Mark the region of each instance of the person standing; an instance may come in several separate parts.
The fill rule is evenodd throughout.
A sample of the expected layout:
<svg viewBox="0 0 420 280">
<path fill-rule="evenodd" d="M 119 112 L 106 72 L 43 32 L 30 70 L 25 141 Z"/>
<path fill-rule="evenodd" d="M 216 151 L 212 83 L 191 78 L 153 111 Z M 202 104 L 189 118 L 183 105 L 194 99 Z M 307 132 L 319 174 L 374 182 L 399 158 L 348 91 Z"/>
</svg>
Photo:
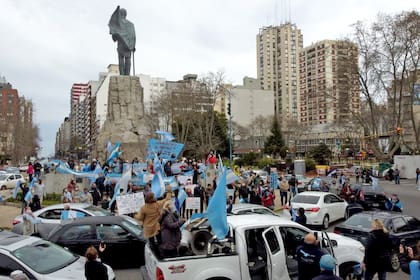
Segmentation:
<svg viewBox="0 0 420 280">
<path fill-rule="evenodd" d="M 386 280 L 386 274 L 387 270 L 389 270 L 392 245 L 391 239 L 389 238 L 387 230 L 382 222 L 377 219 L 373 219 L 371 226 L 371 231 L 368 237 L 367 243 L 365 247 L 365 254 L 362 266 L 365 270 L 365 280 L 372 280 L 375 274 L 378 274 L 378 280 Z"/>
<path fill-rule="evenodd" d="M 28 165 L 27 173 L 29 177 L 29 183 L 31 183 L 34 175 L 34 168 L 32 162 L 29 162 Z"/>
<path fill-rule="evenodd" d="M 296 252 L 297 256 L 298 270 L 298 280 L 310 280 L 319 275 L 320 275 L 320 260 L 324 253 L 319 247 L 315 235 L 312 233 L 308 233 L 304 239 L 304 243 L 298 247 Z"/>
<path fill-rule="evenodd" d="M 25 199 L 25 197 L 28 191 L 29 191 L 29 187 L 25 183 L 21 183 L 20 186 L 20 188 L 22 192 L 21 202 L 22 200 L 21 209 L 21 214 L 25 213 L 24 212 L 24 210 L 27 206 L 27 203 Z"/>
<path fill-rule="evenodd" d="M 395 184 L 400 184 L 400 172 L 398 168 L 396 168 L 394 172 L 395 172 L 394 175 Z"/>
<path fill-rule="evenodd" d="M 43 199 L 45 192 L 45 188 L 43 184 L 42 185 L 42 180 L 38 178 L 38 182 L 34 184 L 34 195 L 38 195 L 38 196 L 40 200 L 41 205 L 42 205 Z"/>
<path fill-rule="evenodd" d="M 414 255 L 414 253 L 413 248 L 409 247 L 405 247 L 402 245 L 400 245 L 400 264 L 401 270 L 410 275 L 410 280 L 416 280 L 420 279 L 420 241 L 417 241 L 416 247 L 417 251 L 417 256 Z"/>
<path fill-rule="evenodd" d="M 87 280 L 108 280 L 108 274 L 106 266 L 102 263 L 98 256 L 98 252 L 95 247 L 91 246 L 87 249 L 87 250 L 85 254 L 86 259 L 85 268 L 85 276 Z M 106 245 L 101 243 L 99 246 L 99 250 L 101 253 L 105 250 L 106 246 Z"/>
<path fill-rule="evenodd" d="M 98 204 L 101 200 L 101 195 L 95 183 L 92 183 L 91 186 L 91 188 L 89 192 L 92 198 L 92 204 L 96 206 L 98 206 Z"/>
<path fill-rule="evenodd" d="M 320 275 L 312 279 L 313 280 L 342 280 L 342 278 L 335 275 L 334 274 L 334 270 L 336 269 L 337 263 L 335 259 L 332 255 L 328 254 L 326 254 L 321 257 L 320 262 L 320 267 L 321 271 Z"/>
<path fill-rule="evenodd" d="M 34 176 L 38 178 L 39 178 L 41 174 L 42 166 L 40 162 L 39 161 L 35 161 L 35 163 L 33 167 L 34 167 Z"/>
<path fill-rule="evenodd" d="M 296 222 L 306 227 L 307 225 L 307 217 L 306 217 L 304 208 L 300 207 L 297 212 L 297 214 L 295 222 Z"/>
<path fill-rule="evenodd" d="M 194 187 L 193 192 L 193 196 L 196 197 L 200 198 L 200 213 L 203 213 L 204 200 L 205 192 L 203 187 L 199 184 L 198 184 Z M 198 210 L 196 208 L 195 212 L 197 213 Z"/>
<path fill-rule="evenodd" d="M 286 177 L 283 177 L 280 183 L 280 195 L 281 205 L 287 205 L 287 200 L 289 189 L 289 185 L 285 178 Z"/>
<path fill-rule="evenodd" d="M 161 217 L 162 211 L 163 206 L 166 201 L 171 200 L 172 190 L 167 192 L 167 193 L 165 198 L 158 201 L 156 200 L 153 192 L 148 193 L 145 198 L 145 204 L 134 217 L 140 221 L 143 227 L 143 232 L 144 238 L 148 240 L 151 248 L 159 257 L 160 255 L 159 245 L 160 243 L 160 226 L 159 222 Z"/>
<path fill-rule="evenodd" d="M 291 198 L 289 199 L 289 203 L 290 201 L 290 199 L 296 195 L 298 192 L 297 188 L 298 182 L 295 175 L 293 174 L 291 178 L 290 178 L 288 182 L 290 188 L 291 194 Z"/>
<path fill-rule="evenodd" d="M 178 248 L 180 244 L 181 238 L 181 231 L 180 229 L 184 222 L 184 220 L 180 220 L 176 212 L 177 210 L 173 201 L 168 199 L 163 206 L 163 212 L 162 216 L 160 220 L 161 240 L 162 240 L 161 244 L 159 245 L 160 251 L 163 257 L 173 257 L 177 256 L 178 252 Z"/>
</svg>

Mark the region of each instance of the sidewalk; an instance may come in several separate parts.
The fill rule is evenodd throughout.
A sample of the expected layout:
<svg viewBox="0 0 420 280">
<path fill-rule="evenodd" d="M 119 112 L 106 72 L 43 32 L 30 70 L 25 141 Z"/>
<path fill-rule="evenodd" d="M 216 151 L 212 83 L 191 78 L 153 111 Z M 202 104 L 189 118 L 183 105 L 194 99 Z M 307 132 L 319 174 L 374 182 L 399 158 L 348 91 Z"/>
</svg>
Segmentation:
<svg viewBox="0 0 420 280">
<path fill-rule="evenodd" d="M 4 228 L 9 229 L 12 227 L 12 222 L 14 218 L 20 214 L 20 208 L 14 206 L 0 205 L 0 228 Z"/>
</svg>

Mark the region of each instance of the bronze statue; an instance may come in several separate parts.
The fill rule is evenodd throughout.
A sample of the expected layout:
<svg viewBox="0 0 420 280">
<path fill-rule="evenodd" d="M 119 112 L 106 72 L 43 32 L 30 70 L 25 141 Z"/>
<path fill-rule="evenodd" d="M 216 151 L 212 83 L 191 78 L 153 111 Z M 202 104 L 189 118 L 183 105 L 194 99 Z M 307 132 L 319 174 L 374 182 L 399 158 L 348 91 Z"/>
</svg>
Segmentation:
<svg viewBox="0 0 420 280">
<path fill-rule="evenodd" d="M 133 52 L 133 75 L 135 75 L 134 61 L 135 43 L 136 39 L 134 26 L 131 22 L 126 19 L 127 13 L 126 9 L 120 9 L 120 6 L 118 6 L 114 12 L 111 17 L 108 25 L 110 29 L 110 33 L 114 42 L 118 40 L 117 52 L 118 50 L 119 67 L 120 75 L 130 75 L 131 61 L 131 52 Z"/>
</svg>

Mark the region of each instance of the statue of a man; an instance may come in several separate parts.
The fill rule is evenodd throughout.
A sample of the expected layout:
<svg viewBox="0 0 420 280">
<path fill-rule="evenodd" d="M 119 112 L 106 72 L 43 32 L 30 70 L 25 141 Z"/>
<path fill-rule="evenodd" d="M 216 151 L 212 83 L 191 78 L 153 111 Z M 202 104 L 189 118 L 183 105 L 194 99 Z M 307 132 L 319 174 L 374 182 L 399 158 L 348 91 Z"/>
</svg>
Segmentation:
<svg viewBox="0 0 420 280">
<path fill-rule="evenodd" d="M 135 31 L 133 23 L 132 23 L 126 19 L 127 13 L 126 9 L 122 9 L 118 6 L 112 15 L 108 25 L 110 29 L 110 33 L 114 41 L 118 41 L 118 45 L 117 47 L 119 62 L 119 67 L 120 75 L 130 75 L 131 61 L 131 52 L 133 52 L 133 59 L 134 57 L 136 36 L 135 35 Z M 134 58 L 133 60 L 133 73 L 134 71 Z"/>
</svg>

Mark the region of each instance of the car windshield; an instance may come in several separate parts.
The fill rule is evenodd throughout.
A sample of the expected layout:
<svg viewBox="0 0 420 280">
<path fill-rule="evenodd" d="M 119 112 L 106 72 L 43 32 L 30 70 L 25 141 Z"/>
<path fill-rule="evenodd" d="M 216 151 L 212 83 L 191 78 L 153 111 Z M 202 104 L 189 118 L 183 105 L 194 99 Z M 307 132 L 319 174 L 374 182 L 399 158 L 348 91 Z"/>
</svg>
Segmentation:
<svg viewBox="0 0 420 280">
<path fill-rule="evenodd" d="M 292 202 L 297 203 L 313 204 L 317 204 L 319 200 L 319 196 L 305 195 L 296 195 L 292 200 Z"/>
<path fill-rule="evenodd" d="M 90 212 L 94 215 L 92 216 L 109 216 L 113 214 L 111 212 L 101 208 L 94 206 L 88 206 L 85 210 Z"/>
<path fill-rule="evenodd" d="M 348 219 L 344 224 L 350 226 L 367 229 L 369 229 L 371 228 L 372 218 L 373 220 L 372 216 L 362 215 L 354 215 Z"/>
<path fill-rule="evenodd" d="M 127 216 L 122 222 L 122 224 L 130 230 L 130 231 L 138 236 L 142 236 L 142 229 L 141 229 L 139 224 L 136 220 L 132 218 Z"/>
<path fill-rule="evenodd" d="M 41 241 L 22 247 L 12 252 L 13 255 L 24 263 L 38 273 L 43 274 L 48 274 L 56 271 L 65 267 L 74 262 L 78 259 L 75 255 L 68 251 L 54 244 L 47 241 Z"/>
</svg>

